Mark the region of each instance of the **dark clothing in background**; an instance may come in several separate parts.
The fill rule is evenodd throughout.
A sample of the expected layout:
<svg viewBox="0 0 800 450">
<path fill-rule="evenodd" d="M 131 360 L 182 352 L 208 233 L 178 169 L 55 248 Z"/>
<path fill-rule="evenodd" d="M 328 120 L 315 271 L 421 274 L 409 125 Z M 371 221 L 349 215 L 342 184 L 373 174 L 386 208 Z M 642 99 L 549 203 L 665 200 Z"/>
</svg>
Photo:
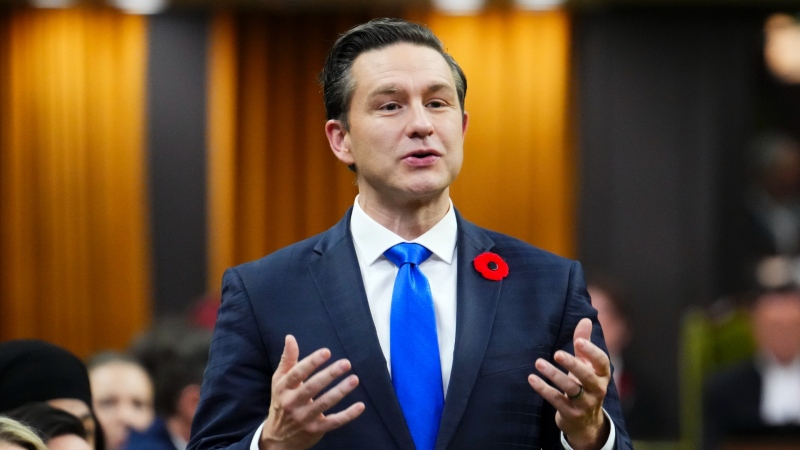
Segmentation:
<svg viewBox="0 0 800 450">
<path fill-rule="evenodd" d="M 156 418 L 149 428 L 143 432 L 132 430 L 124 450 L 183 450 L 176 448 L 168 431 L 165 424 L 161 418 Z"/>
</svg>

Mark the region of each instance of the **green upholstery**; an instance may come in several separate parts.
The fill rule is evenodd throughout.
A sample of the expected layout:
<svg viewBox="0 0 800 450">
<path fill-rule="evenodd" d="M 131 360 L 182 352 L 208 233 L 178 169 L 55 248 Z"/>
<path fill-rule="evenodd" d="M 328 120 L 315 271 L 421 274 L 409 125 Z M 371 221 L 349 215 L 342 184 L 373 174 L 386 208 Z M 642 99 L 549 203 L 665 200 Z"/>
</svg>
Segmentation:
<svg viewBox="0 0 800 450">
<path fill-rule="evenodd" d="M 703 382 L 708 375 L 729 364 L 743 360 L 751 356 L 756 348 L 752 336 L 748 314 L 743 308 L 733 308 L 724 314 L 715 314 L 713 320 L 706 311 L 699 309 L 692 309 L 684 316 L 681 332 L 680 376 L 681 402 L 680 412 L 681 434 L 681 450 L 695 450 L 700 448 L 702 424 L 702 394 Z"/>
</svg>

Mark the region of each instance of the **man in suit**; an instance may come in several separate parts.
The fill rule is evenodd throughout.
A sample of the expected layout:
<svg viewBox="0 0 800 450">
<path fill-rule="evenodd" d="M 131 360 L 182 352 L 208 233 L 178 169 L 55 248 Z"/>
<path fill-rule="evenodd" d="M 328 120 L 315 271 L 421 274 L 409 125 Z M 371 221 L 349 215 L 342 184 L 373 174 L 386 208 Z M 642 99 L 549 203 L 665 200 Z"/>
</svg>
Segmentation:
<svg viewBox="0 0 800 450">
<path fill-rule="evenodd" d="M 761 441 L 791 442 L 795 448 L 800 440 L 800 290 L 794 285 L 763 292 L 756 300 L 752 312 L 752 328 L 758 352 L 750 359 L 723 369 L 709 377 L 704 390 L 703 409 L 703 448 L 709 450 L 724 448 L 736 442 L 745 442 L 752 446 Z"/>
<path fill-rule="evenodd" d="M 357 174 L 359 194 L 353 207 L 338 224 L 326 232 L 225 272 L 223 297 L 189 449 L 390 449 L 573 448 L 577 449 L 630 448 L 600 329 L 586 292 L 581 266 L 515 239 L 477 227 L 459 216 L 449 199 L 449 186 L 460 171 L 468 116 L 464 109 L 467 82 L 461 69 L 428 28 L 400 20 L 380 19 L 353 28 L 335 42 L 321 75 L 327 115 L 325 130 L 333 153 Z M 410 297 L 425 311 L 398 330 L 395 314 Z M 399 261 L 394 250 L 413 248 L 429 257 L 410 263 Z M 430 355 L 434 356 L 435 377 L 431 383 Z M 404 346 L 419 343 L 419 352 Z M 432 332 L 434 342 L 421 342 Z M 414 290 L 411 297 L 399 293 Z"/>
</svg>

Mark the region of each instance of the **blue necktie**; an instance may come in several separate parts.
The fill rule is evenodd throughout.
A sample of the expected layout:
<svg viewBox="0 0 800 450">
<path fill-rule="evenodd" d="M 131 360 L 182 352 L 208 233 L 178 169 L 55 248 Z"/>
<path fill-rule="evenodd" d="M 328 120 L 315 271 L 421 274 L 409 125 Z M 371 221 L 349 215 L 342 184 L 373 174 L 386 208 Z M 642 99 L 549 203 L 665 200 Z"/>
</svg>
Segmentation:
<svg viewBox="0 0 800 450">
<path fill-rule="evenodd" d="M 390 354 L 393 386 L 417 450 L 434 450 L 444 402 L 441 368 L 432 295 L 428 281 L 417 266 L 431 255 L 431 251 L 419 244 L 401 243 L 388 250 L 383 254 L 399 268 L 394 287 L 392 298 L 390 330 Z"/>
</svg>

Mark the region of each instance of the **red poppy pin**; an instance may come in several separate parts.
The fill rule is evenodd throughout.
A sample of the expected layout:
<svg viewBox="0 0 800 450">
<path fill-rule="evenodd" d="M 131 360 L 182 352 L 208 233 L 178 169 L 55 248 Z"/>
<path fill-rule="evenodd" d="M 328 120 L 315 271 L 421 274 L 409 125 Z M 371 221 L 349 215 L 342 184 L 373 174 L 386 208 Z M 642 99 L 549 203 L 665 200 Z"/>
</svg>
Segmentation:
<svg viewBox="0 0 800 450">
<path fill-rule="evenodd" d="M 473 261 L 474 268 L 485 278 L 494 281 L 498 281 L 506 277 L 509 273 L 509 268 L 506 262 L 497 254 L 490 252 L 484 252 L 476 257 Z"/>
</svg>

